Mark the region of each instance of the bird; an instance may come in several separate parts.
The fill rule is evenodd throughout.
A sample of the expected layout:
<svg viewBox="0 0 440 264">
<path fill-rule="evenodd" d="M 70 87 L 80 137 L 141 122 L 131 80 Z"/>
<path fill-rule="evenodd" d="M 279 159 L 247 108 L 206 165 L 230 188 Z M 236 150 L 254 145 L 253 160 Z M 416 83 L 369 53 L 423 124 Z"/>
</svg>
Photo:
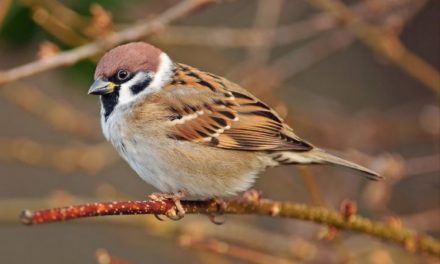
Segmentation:
<svg viewBox="0 0 440 264">
<path fill-rule="evenodd" d="M 180 217 L 185 213 L 179 201 L 186 196 L 192 196 L 204 198 L 221 198 L 234 196 L 251 188 L 259 174 L 268 168 L 283 165 L 331 164 L 346 167 L 363 173 L 368 179 L 377 180 L 383 178 L 377 173 L 362 166 L 335 156 L 322 149 L 315 146 L 296 135 L 293 130 L 271 107 L 237 84 L 223 77 L 172 60 L 167 54 L 156 47 L 145 42 L 130 42 L 116 47 L 106 52 L 97 64 L 94 76 L 94 81 L 87 94 L 99 95 L 101 104 L 101 124 L 104 136 L 112 144 L 119 154 L 142 179 L 160 191 L 160 198 L 172 199 L 176 204 Z"/>
</svg>

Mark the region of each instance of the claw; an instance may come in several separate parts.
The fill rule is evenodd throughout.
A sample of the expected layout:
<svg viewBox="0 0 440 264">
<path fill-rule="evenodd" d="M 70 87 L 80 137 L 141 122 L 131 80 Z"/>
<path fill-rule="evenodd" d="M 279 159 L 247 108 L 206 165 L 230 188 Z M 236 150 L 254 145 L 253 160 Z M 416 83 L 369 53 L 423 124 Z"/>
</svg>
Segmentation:
<svg viewBox="0 0 440 264">
<path fill-rule="evenodd" d="M 226 219 L 222 219 L 220 220 L 216 219 L 217 216 L 221 216 L 222 215 L 210 214 L 209 213 L 208 217 L 211 222 L 216 225 L 223 225 L 226 221 Z"/>
<path fill-rule="evenodd" d="M 158 214 L 154 214 L 154 216 L 157 220 L 161 221 L 165 221 L 164 220 L 161 216 L 161 215 Z"/>
<path fill-rule="evenodd" d="M 183 218 L 185 214 L 185 211 L 180 201 L 180 199 L 184 197 L 186 195 L 182 192 L 180 191 L 174 194 L 158 193 L 154 193 L 150 195 L 149 196 L 150 199 L 156 201 L 172 200 L 175 206 L 176 207 L 172 208 L 167 212 L 166 212 L 165 216 L 171 220 L 175 221 L 179 220 Z M 155 214 L 155 216 L 158 220 L 163 221 L 163 220 L 159 215 Z"/>
<path fill-rule="evenodd" d="M 166 216 L 170 219 L 174 221 L 177 221 L 181 219 L 185 216 L 185 211 L 183 207 L 179 198 L 174 198 L 176 197 L 170 199 L 174 200 L 173 201 L 175 205 L 175 208 L 173 208 L 166 213 Z"/>
<path fill-rule="evenodd" d="M 209 220 L 214 224 L 219 225 L 221 225 L 225 223 L 226 219 L 219 220 L 215 218 L 218 216 L 223 216 L 224 212 L 226 208 L 226 204 L 224 200 L 216 198 L 215 198 L 212 200 L 215 205 L 217 208 L 217 213 L 212 213 L 208 215 Z"/>
<path fill-rule="evenodd" d="M 174 209 L 170 209 L 165 215 L 169 218 L 168 219 L 175 221 L 181 220 L 184 216 L 185 215 L 180 215 L 177 210 L 173 208 Z"/>
<path fill-rule="evenodd" d="M 180 216 L 178 217 L 183 218 L 186 212 L 181 203 L 180 198 L 175 198 L 177 199 L 173 199 L 173 200 L 175 204 L 175 206 L 177 210 L 177 216 Z"/>
</svg>

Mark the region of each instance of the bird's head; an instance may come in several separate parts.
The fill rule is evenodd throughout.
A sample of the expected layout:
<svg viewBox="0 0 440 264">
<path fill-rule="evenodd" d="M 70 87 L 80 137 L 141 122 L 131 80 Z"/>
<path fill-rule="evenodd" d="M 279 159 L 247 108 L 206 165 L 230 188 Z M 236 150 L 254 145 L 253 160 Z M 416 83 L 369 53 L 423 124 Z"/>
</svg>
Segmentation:
<svg viewBox="0 0 440 264">
<path fill-rule="evenodd" d="M 167 55 L 159 49 L 149 44 L 142 42 L 136 42 L 119 46 L 108 51 L 100 60 L 96 68 L 94 78 L 95 80 L 88 92 L 89 94 L 100 95 L 104 114 L 106 118 L 111 114 L 116 107 L 132 102 L 143 95 L 158 91 L 169 82 L 172 74 L 173 63 Z"/>
</svg>

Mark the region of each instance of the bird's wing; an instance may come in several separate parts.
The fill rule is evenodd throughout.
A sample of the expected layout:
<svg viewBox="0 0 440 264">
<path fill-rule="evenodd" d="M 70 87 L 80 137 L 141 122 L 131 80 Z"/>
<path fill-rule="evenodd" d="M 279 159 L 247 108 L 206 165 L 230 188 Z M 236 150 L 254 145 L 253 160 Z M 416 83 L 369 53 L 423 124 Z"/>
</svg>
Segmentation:
<svg viewBox="0 0 440 264">
<path fill-rule="evenodd" d="M 195 69 L 189 66 L 179 64 L 175 71 L 175 75 L 170 85 L 164 88 L 163 103 L 169 112 L 169 128 L 168 136 L 177 140 L 184 140 L 220 148 L 239 150 L 256 150 L 260 151 L 281 150 L 307 151 L 314 148 L 295 135 L 290 127 L 286 125 L 276 112 L 254 96 L 237 85 L 221 77 Z"/>
</svg>

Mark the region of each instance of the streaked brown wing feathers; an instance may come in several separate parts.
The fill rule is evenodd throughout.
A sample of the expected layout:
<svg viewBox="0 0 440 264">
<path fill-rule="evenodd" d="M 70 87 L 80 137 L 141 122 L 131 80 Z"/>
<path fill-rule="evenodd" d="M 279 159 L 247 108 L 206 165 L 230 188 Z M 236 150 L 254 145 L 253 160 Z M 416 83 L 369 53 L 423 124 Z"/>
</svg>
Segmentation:
<svg viewBox="0 0 440 264">
<path fill-rule="evenodd" d="M 298 138 L 293 132 L 273 110 L 265 104 L 237 85 L 225 79 L 212 74 L 203 72 L 186 65 L 178 65 L 172 86 L 164 88 L 167 95 L 164 104 L 169 105 L 171 128 L 169 137 L 181 140 L 186 140 L 227 149 L 246 150 L 292 150 L 303 151 L 310 150 L 312 146 Z"/>
</svg>

